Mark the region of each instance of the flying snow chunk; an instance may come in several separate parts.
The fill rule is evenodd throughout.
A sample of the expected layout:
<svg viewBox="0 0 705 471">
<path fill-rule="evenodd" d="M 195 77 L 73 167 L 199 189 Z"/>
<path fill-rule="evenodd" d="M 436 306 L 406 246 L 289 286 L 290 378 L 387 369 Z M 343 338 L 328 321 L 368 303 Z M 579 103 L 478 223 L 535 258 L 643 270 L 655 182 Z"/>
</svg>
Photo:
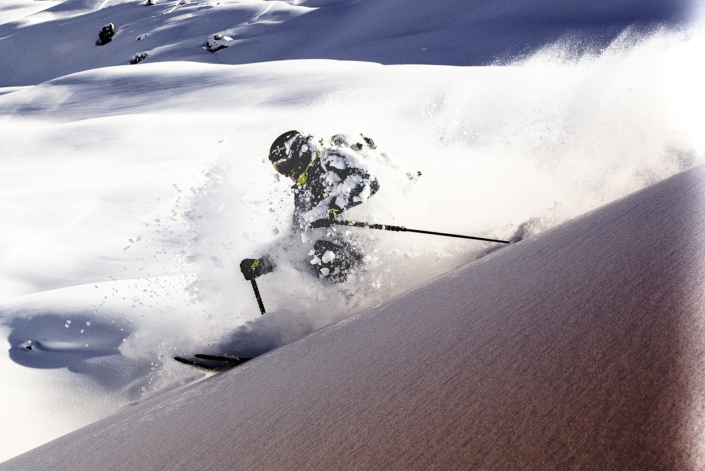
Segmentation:
<svg viewBox="0 0 705 471">
<path fill-rule="evenodd" d="M 230 45 L 229 43 L 233 41 L 233 39 L 227 36 L 223 36 L 219 34 L 215 34 L 215 35 L 207 39 L 205 47 L 209 52 L 214 53 L 222 49 L 229 47 Z"/>
<path fill-rule="evenodd" d="M 323 263 L 328 263 L 334 260 L 335 258 L 335 253 L 331 251 L 326 251 L 322 257 L 322 259 L 321 259 Z"/>
</svg>

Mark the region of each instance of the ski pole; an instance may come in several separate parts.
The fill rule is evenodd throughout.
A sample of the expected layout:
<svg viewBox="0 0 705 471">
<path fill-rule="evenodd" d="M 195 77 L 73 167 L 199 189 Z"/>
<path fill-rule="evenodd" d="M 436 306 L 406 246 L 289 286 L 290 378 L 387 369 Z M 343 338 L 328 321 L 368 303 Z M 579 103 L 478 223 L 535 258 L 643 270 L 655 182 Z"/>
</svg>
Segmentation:
<svg viewBox="0 0 705 471">
<path fill-rule="evenodd" d="M 476 240 L 499 243 L 507 244 L 511 243 L 509 241 L 461 235 L 437 232 L 411 229 L 401 226 L 397 226 L 378 224 L 372 224 L 361 222 L 338 220 L 331 220 L 330 224 L 359 227 L 365 227 L 373 229 L 384 230 L 398 232 L 411 232 L 425 234 L 444 236 Z"/>
<path fill-rule="evenodd" d="M 258 289 L 258 287 L 254 278 L 252 278 L 251 281 L 254 292 L 262 315 L 266 313 L 264 305 Z"/>
</svg>

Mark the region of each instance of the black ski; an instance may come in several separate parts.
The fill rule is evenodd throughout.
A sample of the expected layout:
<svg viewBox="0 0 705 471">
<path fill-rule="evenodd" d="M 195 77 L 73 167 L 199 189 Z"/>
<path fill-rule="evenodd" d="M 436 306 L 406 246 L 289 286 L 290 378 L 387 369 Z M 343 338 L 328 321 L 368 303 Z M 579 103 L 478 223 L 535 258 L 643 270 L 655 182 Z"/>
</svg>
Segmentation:
<svg viewBox="0 0 705 471">
<path fill-rule="evenodd" d="M 246 358 L 227 356 L 219 356 L 203 354 L 198 354 L 194 355 L 197 359 L 213 361 L 220 362 L 227 362 L 231 363 L 235 366 L 239 365 L 251 359 L 252 358 Z"/>
<path fill-rule="evenodd" d="M 237 366 L 251 359 L 252 358 L 245 358 L 225 356 L 220 356 L 201 354 L 194 355 L 196 359 L 190 359 L 177 356 L 173 359 L 179 362 L 185 364 L 208 371 L 215 372 L 223 371 Z"/>
</svg>

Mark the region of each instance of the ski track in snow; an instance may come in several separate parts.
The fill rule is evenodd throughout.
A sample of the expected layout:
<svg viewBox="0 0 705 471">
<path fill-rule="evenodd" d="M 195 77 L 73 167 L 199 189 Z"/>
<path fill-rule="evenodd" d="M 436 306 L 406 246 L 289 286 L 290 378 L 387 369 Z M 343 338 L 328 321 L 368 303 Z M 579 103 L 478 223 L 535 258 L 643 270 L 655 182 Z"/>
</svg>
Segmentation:
<svg viewBox="0 0 705 471">
<path fill-rule="evenodd" d="M 335 23 L 318 30 L 327 41 L 309 39 L 301 32 L 337 15 L 330 2 L 160 2 L 150 7 L 134 2 L 66 1 L 19 20 L 0 11 L 0 57 L 5 58 L 0 83 L 0 155 L 4 167 L 0 179 L 0 323 L 7 345 L 0 360 L 0 375 L 14 385 L 4 391 L 0 414 L 13 424 L 39 424 L 0 428 L 0 459 L 8 458 L 112 412 L 119 407 L 202 378 L 202 374 L 170 359 L 199 352 L 254 356 L 296 340 L 316 330 L 411 289 L 497 249 L 494 245 L 425 236 L 357 230 L 358 239 L 370 256 L 365 274 L 344 286 L 325 286 L 297 269 L 300 253 L 258 283 L 269 315 L 260 318 L 250 285 L 239 275 L 239 261 L 286 237 L 293 203 L 288 182 L 278 179 L 265 159 L 272 140 L 287 129 L 299 129 L 328 138 L 339 132 L 372 137 L 383 154 L 367 163 L 381 182 L 381 191 L 345 218 L 429 230 L 517 240 L 530 236 L 664 178 L 704 159 L 702 72 L 692 58 L 703 56 L 705 43 L 699 29 L 621 31 L 620 21 L 606 21 L 610 48 L 565 39 L 536 51 L 537 47 L 564 34 L 526 35 L 531 55 L 493 67 L 415 65 L 411 63 L 470 65 L 510 50 L 488 39 L 475 46 L 486 53 L 467 59 L 457 44 L 431 55 L 455 35 L 467 33 L 468 21 L 409 35 L 417 18 L 430 13 L 424 8 L 412 11 L 398 29 L 381 39 L 377 22 L 359 31 Z M 367 18 L 387 19 L 389 3 L 363 2 L 354 13 L 354 25 Z M 236 44 L 213 55 L 201 48 L 206 37 L 215 33 L 232 35 Z M 119 34 L 105 46 L 94 45 L 100 26 L 114 20 Z M 491 9 L 475 13 L 496 22 L 505 13 Z M 143 64 L 125 65 L 140 51 L 151 52 Z M 646 7 L 644 25 L 659 15 Z M 287 40 L 300 46 L 295 54 L 281 43 Z M 444 11 L 456 4 L 448 0 L 438 7 Z M 413 38 L 428 40 L 426 51 Z"/>
</svg>

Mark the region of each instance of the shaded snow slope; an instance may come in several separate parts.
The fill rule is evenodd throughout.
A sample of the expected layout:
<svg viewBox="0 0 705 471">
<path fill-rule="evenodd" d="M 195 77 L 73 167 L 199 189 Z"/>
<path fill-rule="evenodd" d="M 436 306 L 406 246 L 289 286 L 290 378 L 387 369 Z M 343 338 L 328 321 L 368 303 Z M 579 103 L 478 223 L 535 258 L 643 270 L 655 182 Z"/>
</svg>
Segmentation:
<svg viewBox="0 0 705 471">
<path fill-rule="evenodd" d="M 183 60 L 214 63 L 238 64 L 279 60 L 316 58 L 367 61 L 395 64 L 481 65 L 499 58 L 525 54 L 560 39 L 570 39 L 576 50 L 597 50 L 606 46 L 631 24 L 641 28 L 661 24 L 673 25 L 685 23 L 692 15 L 692 0 L 645 0 L 585 2 L 565 2 L 553 0 L 525 3 L 500 3 L 475 0 L 444 0 L 432 2 L 410 2 L 402 0 L 339 0 L 277 1 L 255 0 L 156 0 L 154 6 L 146 6 L 144 1 L 94 0 L 67 0 L 37 13 L 21 8 L 28 15 L 0 25 L 0 87 L 36 84 L 75 72 L 109 66 L 130 64 L 138 54 L 143 62 Z M 109 22 L 115 25 L 117 33 L 108 44 L 97 45 L 98 31 Z M 230 46 L 212 53 L 203 46 L 216 35 L 224 36 L 217 44 Z M 4 18 L 13 18 L 9 9 Z"/>
<path fill-rule="evenodd" d="M 419 288 L 188 389 L 136 405 L 1 465 L 0 470 L 80 470 L 168 469 L 172 470 L 259 469 L 535 469 L 539 462 L 542 469 L 701 469 L 705 463 L 703 452 L 705 314 L 705 167 L 698 166 L 614 203 L 443 276 Z"/>
</svg>

